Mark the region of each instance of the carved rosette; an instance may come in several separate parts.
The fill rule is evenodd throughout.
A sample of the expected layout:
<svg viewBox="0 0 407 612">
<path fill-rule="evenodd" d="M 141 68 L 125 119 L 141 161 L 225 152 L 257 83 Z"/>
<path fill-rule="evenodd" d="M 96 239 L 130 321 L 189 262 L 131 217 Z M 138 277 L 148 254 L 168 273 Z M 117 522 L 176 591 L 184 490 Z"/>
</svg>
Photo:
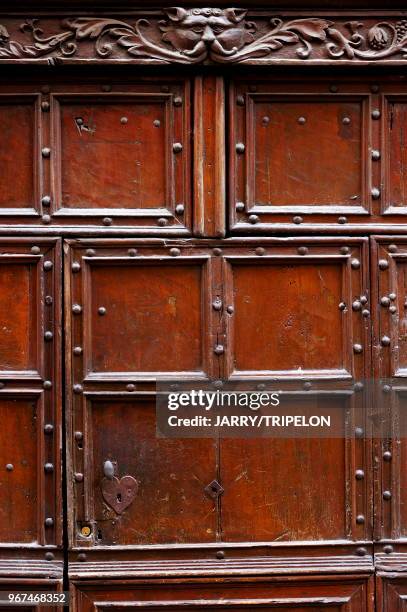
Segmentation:
<svg viewBox="0 0 407 612">
<path fill-rule="evenodd" d="M 0 60 L 19 60 L 47 58 L 50 63 L 63 59 L 124 59 L 142 62 L 195 64 L 200 63 L 249 63 L 302 60 L 326 60 L 376 61 L 392 59 L 403 60 L 407 59 L 407 19 L 352 21 L 317 18 L 286 19 L 274 16 L 268 19 L 256 15 L 255 10 L 249 20 L 246 9 L 195 8 L 191 9 L 176 7 L 165 9 L 161 18 L 126 20 L 111 18 L 83 17 L 66 19 L 58 24 L 59 31 L 46 35 L 38 20 L 32 19 L 21 24 L 18 33 L 12 34 L 6 18 L 0 26 Z"/>
</svg>

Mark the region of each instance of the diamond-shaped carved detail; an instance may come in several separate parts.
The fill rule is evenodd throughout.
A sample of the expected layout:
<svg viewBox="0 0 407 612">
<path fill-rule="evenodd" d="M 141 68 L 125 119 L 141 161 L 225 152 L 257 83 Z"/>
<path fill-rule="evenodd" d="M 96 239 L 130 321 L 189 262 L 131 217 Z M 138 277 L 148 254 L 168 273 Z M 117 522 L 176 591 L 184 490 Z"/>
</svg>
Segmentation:
<svg viewBox="0 0 407 612">
<path fill-rule="evenodd" d="M 204 490 L 206 494 L 210 497 L 214 499 L 216 499 L 221 495 L 223 494 L 224 490 L 223 486 L 216 480 L 214 480 L 206 486 Z"/>
</svg>

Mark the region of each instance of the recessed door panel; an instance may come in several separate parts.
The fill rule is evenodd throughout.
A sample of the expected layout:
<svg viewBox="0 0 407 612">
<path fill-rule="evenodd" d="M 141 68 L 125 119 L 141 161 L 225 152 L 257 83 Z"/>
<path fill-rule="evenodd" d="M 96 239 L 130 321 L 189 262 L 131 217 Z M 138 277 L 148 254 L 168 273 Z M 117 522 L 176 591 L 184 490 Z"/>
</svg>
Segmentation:
<svg viewBox="0 0 407 612">
<path fill-rule="evenodd" d="M 84 462 L 85 509 L 82 514 L 82 487 L 80 482 L 76 482 L 74 491 L 76 502 L 76 543 L 83 544 L 90 540 L 97 546 L 107 545 L 162 544 L 175 543 L 210 542 L 215 540 L 217 528 L 216 502 L 206 493 L 205 488 L 216 476 L 216 440 L 157 439 L 156 426 L 155 397 L 146 398 L 127 395 L 127 397 L 88 397 L 84 409 L 84 430 L 86 434 L 86 440 L 74 443 L 74 452 L 76 456 L 75 471 L 82 472 L 82 454 Z M 92 528 L 89 537 L 82 537 L 83 527 L 90 524 Z M 112 464 L 113 476 L 105 471 Z"/>
<path fill-rule="evenodd" d="M 313 245 L 308 240 L 287 246 L 282 243 L 271 246 L 259 246 L 253 252 L 249 249 L 225 253 L 228 303 L 232 310 L 227 318 L 228 356 L 228 373 L 231 378 L 273 376 L 297 379 L 307 376 L 321 378 L 349 378 L 364 374 L 364 357 L 368 358 L 366 329 L 369 312 L 363 251 L 355 243 L 350 247 L 340 243 L 335 246 L 321 243 Z"/>
<path fill-rule="evenodd" d="M 38 125 L 38 117 L 37 102 L 35 97 L 0 96 L 0 129 L 2 136 L 0 143 L 0 163 L 1 167 L 0 184 L 0 211 L 11 213 L 25 212 L 33 214 L 38 205 L 38 195 L 37 178 L 39 170 L 38 165 L 38 156 L 39 144 L 37 135 Z M 18 168 L 18 180 L 16 180 L 16 168 Z"/>
<path fill-rule="evenodd" d="M 368 577 L 355 576 L 335 579 L 322 577 L 315 579 L 299 578 L 295 581 L 278 577 L 270 580 L 261 577 L 256 580 L 234 578 L 222 581 L 208 581 L 190 580 L 185 584 L 169 580 L 163 580 L 158 584 L 129 584 L 125 586 L 94 584 L 76 584 L 74 590 L 75 610 L 86 612 L 96 609 L 107 610 L 157 610 L 165 608 L 172 612 L 176 610 L 192 610 L 202 606 L 200 602 L 205 601 L 205 609 L 211 610 L 271 610 L 276 611 L 298 610 L 302 612 L 313 610 L 328 612 L 362 612 L 370 610 L 371 582 Z"/>
</svg>

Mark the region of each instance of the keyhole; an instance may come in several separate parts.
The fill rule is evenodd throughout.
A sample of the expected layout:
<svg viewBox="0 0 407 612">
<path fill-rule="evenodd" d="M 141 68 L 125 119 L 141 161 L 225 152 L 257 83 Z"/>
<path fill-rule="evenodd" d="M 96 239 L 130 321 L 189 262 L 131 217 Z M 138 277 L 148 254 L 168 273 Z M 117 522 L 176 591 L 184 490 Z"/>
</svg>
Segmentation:
<svg viewBox="0 0 407 612">
<path fill-rule="evenodd" d="M 121 503 L 122 499 L 121 493 L 117 493 L 117 502 Z"/>
</svg>

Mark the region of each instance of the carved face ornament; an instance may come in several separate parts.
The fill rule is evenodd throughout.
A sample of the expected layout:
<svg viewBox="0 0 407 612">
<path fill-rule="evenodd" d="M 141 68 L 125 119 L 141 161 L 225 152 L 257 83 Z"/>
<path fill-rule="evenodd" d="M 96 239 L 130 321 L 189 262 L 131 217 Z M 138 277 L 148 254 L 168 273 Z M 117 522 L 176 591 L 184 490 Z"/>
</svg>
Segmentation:
<svg viewBox="0 0 407 612">
<path fill-rule="evenodd" d="M 164 10 L 170 22 L 164 21 L 160 22 L 159 27 L 163 33 L 162 40 L 170 44 L 180 53 L 193 58 L 212 54 L 226 56 L 232 55 L 254 39 L 253 33 L 255 29 L 254 24 L 244 22 L 247 10 L 230 8 L 223 10 L 215 8 L 192 9 L 188 10 L 177 7 Z"/>
</svg>

